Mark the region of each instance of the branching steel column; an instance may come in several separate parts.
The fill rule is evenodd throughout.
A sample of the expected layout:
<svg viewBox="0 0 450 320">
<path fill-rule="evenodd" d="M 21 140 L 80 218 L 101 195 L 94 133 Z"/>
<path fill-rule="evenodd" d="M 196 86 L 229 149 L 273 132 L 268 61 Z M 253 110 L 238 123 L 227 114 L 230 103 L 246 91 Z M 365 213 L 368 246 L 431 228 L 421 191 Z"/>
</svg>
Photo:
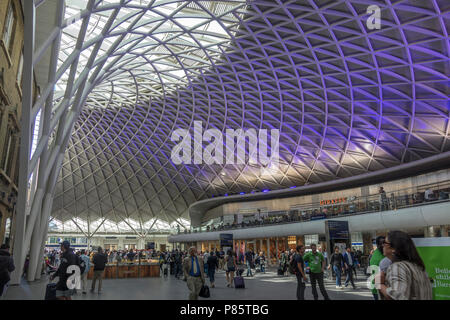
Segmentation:
<svg viewBox="0 0 450 320">
<path fill-rule="evenodd" d="M 23 270 L 24 260 L 27 248 L 24 242 L 26 222 L 27 190 L 28 180 L 28 169 L 30 156 L 31 138 L 30 140 L 31 128 L 31 113 L 33 94 L 33 54 L 35 38 L 35 7 L 34 0 L 24 2 L 24 26 L 24 42 L 23 95 L 22 106 L 20 157 L 18 201 L 16 215 L 14 240 L 13 255 L 17 269 L 11 274 L 11 284 L 20 284 L 21 275 Z"/>
<path fill-rule="evenodd" d="M 27 224 L 27 234 L 25 243 L 27 246 L 31 235 L 29 270 L 27 274 L 27 279 L 31 281 L 35 280 L 36 269 L 42 259 L 41 250 L 42 252 L 41 244 L 44 238 L 43 232 L 48 228 L 48 223 L 49 214 L 46 210 L 42 210 L 43 206 L 49 206 L 43 199 L 49 188 L 47 179 L 44 178 L 48 175 L 47 170 L 50 170 L 46 167 L 52 149 L 48 149 L 48 138 L 50 134 L 50 124 L 53 102 L 53 91 L 48 94 L 45 105 L 41 111 L 41 121 L 40 130 L 42 133 L 40 140 L 43 150 L 40 157 L 38 176 L 38 187 L 34 201 L 29 220 Z M 55 81 L 55 75 L 60 45 L 62 20 L 64 15 L 64 0 L 59 0 L 58 2 L 56 19 L 55 23 L 59 32 L 56 37 L 52 42 L 46 42 L 47 47 L 51 45 L 51 52 L 50 65 L 48 73 L 48 82 L 51 83 Z M 47 224 L 44 228 L 43 224 Z"/>
</svg>

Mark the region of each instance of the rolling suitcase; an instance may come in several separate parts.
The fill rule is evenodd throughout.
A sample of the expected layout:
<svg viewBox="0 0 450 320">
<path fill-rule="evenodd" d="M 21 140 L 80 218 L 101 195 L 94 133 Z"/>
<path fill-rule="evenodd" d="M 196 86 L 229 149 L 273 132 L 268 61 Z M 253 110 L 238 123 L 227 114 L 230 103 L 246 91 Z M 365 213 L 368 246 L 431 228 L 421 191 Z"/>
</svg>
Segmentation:
<svg viewBox="0 0 450 320">
<path fill-rule="evenodd" d="M 242 276 L 236 276 L 238 277 L 234 277 L 234 284 L 235 288 L 239 289 L 241 288 L 245 288 L 245 284 L 244 279 Z"/>
<path fill-rule="evenodd" d="M 49 283 L 48 285 L 47 283 L 45 295 L 45 300 L 57 300 L 56 297 L 56 283 Z"/>
</svg>

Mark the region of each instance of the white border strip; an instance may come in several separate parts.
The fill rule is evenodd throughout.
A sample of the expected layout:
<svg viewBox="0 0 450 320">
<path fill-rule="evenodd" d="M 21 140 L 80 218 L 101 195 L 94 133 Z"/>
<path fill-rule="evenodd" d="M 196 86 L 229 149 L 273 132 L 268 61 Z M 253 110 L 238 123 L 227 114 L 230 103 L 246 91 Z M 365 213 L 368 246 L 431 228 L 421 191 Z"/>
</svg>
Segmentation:
<svg viewBox="0 0 450 320">
<path fill-rule="evenodd" d="M 436 246 L 440 247 L 445 246 L 449 246 L 450 248 L 450 237 L 436 237 L 432 238 L 414 238 L 412 239 L 415 245 L 419 247 L 427 247 Z"/>
</svg>

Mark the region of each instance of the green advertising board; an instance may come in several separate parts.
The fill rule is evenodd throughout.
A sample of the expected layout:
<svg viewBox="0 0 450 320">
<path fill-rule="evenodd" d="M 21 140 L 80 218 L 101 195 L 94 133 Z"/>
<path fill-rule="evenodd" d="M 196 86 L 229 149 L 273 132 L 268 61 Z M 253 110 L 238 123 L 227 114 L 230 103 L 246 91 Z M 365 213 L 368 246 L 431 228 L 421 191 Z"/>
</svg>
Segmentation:
<svg viewBox="0 0 450 320">
<path fill-rule="evenodd" d="M 450 237 L 437 237 L 435 238 L 417 238 L 413 239 L 419 254 L 424 262 L 428 274 L 433 280 L 433 300 L 450 300 Z"/>
</svg>

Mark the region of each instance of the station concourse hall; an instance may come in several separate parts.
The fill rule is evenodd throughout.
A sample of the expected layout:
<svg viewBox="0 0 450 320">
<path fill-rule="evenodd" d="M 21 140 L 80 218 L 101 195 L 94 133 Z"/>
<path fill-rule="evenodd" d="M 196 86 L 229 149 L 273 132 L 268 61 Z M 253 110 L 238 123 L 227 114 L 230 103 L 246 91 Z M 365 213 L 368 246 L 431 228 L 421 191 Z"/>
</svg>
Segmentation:
<svg viewBox="0 0 450 320">
<path fill-rule="evenodd" d="M 431 304 L 450 299 L 450 1 L 440 0 L 182 0 L 0 0 L 0 303 L 20 311 L 26 303 L 72 300 L 98 308 L 100 301 L 127 301 L 146 301 L 148 308 L 165 309 L 169 318 L 228 318 L 236 316 L 276 318 L 285 310 L 350 311 L 355 305 L 369 311 L 388 300 L 427 300 Z"/>
</svg>

